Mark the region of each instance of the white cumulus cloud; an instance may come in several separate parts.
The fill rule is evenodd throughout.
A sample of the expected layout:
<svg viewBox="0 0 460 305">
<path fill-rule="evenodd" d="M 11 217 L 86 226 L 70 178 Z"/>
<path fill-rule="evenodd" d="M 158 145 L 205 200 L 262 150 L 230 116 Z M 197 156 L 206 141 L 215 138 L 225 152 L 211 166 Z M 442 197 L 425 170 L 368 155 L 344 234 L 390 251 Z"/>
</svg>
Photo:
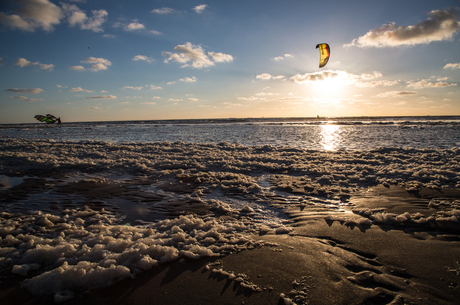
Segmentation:
<svg viewBox="0 0 460 305">
<path fill-rule="evenodd" d="M 137 61 L 144 61 L 149 62 L 149 63 L 154 61 L 154 59 L 146 56 L 144 55 L 137 55 L 133 57 L 132 60 Z"/>
<path fill-rule="evenodd" d="M 420 44 L 427 44 L 434 41 L 439 41 L 451 39 L 456 32 L 460 29 L 460 24 L 456 16 L 453 11 L 443 10 L 434 10 L 429 13 L 429 18 L 414 25 L 404 26 L 397 25 L 396 23 L 385 24 L 378 28 L 371 30 L 364 35 L 354 40 L 349 44 L 343 45 L 346 47 L 350 46 L 367 47 L 379 47 L 410 46 Z"/>
<path fill-rule="evenodd" d="M 275 61 L 280 61 L 290 58 L 294 58 L 294 56 L 290 54 L 286 54 L 283 56 L 277 56 L 271 59 Z"/>
<path fill-rule="evenodd" d="M 233 61 L 233 57 L 231 55 L 218 52 L 219 53 L 213 52 L 208 52 L 208 53 L 212 58 L 215 62 L 229 62 Z"/>
<path fill-rule="evenodd" d="M 69 69 L 73 70 L 82 71 L 86 70 L 85 67 L 80 65 L 75 65 L 77 66 L 70 66 Z"/>
<path fill-rule="evenodd" d="M 121 89 L 129 89 L 136 90 L 140 90 L 144 87 L 142 86 L 136 86 L 138 87 L 130 86 L 125 86 Z"/>
<path fill-rule="evenodd" d="M 445 69 L 460 69 L 460 63 L 449 63 L 445 65 L 444 68 Z"/>
<path fill-rule="evenodd" d="M 94 91 L 84 89 L 80 87 L 78 87 L 70 89 L 70 92 L 84 92 L 89 93 Z"/>
<path fill-rule="evenodd" d="M 179 79 L 179 81 L 191 83 L 192 82 L 196 82 L 197 80 L 198 79 L 194 76 L 190 77 L 192 78 L 188 77 L 187 77 Z"/>
<path fill-rule="evenodd" d="M 84 30 L 91 30 L 95 32 L 103 32 L 102 24 L 106 22 L 108 18 L 108 12 L 102 9 L 100 10 L 91 10 L 91 17 L 88 17 L 86 13 L 80 9 L 75 5 L 65 4 L 67 3 L 62 3 L 63 10 L 69 16 L 68 19 L 69 24 L 71 27 L 78 26 Z"/>
<path fill-rule="evenodd" d="M 193 8 L 193 9 L 196 13 L 200 14 L 206 9 L 207 5 L 205 4 L 200 4 L 202 5 L 198 5 Z"/>
<path fill-rule="evenodd" d="M 200 46 L 194 45 L 188 42 L 183 45 L 178 45 L 173 49 L 177 52 L 163 52 L 163 56 L 165 56 L 165 63 L 168 63 L 170 61 L 174 61 L 182 64 L 182 67 L 191 67 L 200 69 L 206 67 L 214 66 L 216 62 L 228 62 L 233 60 L 232 56 L 228 54 L 211 52 L 206 53 L 204 49 Z"/>
<path fill-rule="evenodd" d="M 256 79 L 267 80 L 273 79 L 275 80 L 284 79 L 285 76 L 281 75 L 275 76 L 270 75 L 272 74 L 267 73 L 263 73 L 261 74 L 256 76 Z"/>
<path fill-rule="evenodd" d="M 151 12 L 157 14 L 164 15 L 173 13 L 177 12 L 177 11 L 171 8 L 167 7 L 163 7 L 161 8 L 152 10 Z"/>
<path fill-rule="evenodd" d="M 16 7 L 12 13 L 8 14 L 4 12 L 0 12 L 0 23 L 5 25 L 13 29 L 18 29 L 33 32 L 36 28 L 41 28 L 46 31 L 50 31 L 53 30 L 53 26 L 60 24 L 60 20 L 64 17 L 63 10 L 48 0 L 22 0 L 13 2 Z"/>
<path fill-rule="evenodd" d="M 418 89 L 427 88 L 441 88 L 453 86 L 457 86 L 457 84 L 455 83 L 449 83 L 440 81 L 436 82 L 434 82 L 427 80 L 422 80 L 418 81 L 411 81 L 407 82 L 407 87 Z"/>
<path fill-rule="evenodd" d="M 124 30 L 127 31 L 132 31 L 141 30 L 145 29 L 145 26 L 137 21 L 138 20 L 132 20 L 134 21 L 130 23 L 125 26 L 124 25 Z"/>
<path fill-rule="evenodd" d="M 29 66 L 37 66 L 41 68 L 39 69 L 46 70 L 51 70 L 55 67 L 54 66 L 53 64 L 43 64 L 38 62 L 32 62 L 24 58 L 19 58 L 16 62 L 15 64 L 21 67 L 21 68 Z"/>
<path fill-rule="evenodd" d="M 86 63 L 93 64 L 90 66 L 90 70 L 96 72 L 96 71 L 107 70 L 109 65 L 110 67 L 112 63 L 108 60 L 101 57 L 102 58 L 89 57 L 89 58 L 82 60 L 81 63 Z M 75 68 L 78 67 L 82 67 L 80 66 L 74 66 L 74 69 L 77 70 L 82 70 L 79 68 Z"/>
</svg>

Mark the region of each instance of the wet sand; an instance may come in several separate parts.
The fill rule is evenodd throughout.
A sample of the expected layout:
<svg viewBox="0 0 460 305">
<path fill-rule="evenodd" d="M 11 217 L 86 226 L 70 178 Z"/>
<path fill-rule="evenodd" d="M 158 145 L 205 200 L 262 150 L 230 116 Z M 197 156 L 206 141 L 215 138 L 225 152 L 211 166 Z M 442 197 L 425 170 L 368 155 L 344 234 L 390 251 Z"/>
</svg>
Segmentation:
<svg viewBox="0 0 460 305">
<path fill-rule="evenodd" d="M 15 176 L 14 184 L 0 189 L 1 223 L 0 304 L 49 304 L 58 301 L 65 304 L 455 304 L 460 298 L 460 197 L 458 169 L 459 152 L 455 150 L 382 149 L 374 152 L 316 152 L 274 147 L 245 147 L 231 144 L 209 145 L 175 143 L 147 144 L 118 144 L 99 142 L 38 142 L 26 140 L 10 140 L 0 147 L 1 175 Z M 96 272 L 103 272 L 100 277 L 89 277 Z"/>
<path fill-rule="evenodd" d="M 284 235 L 266 234 L 251 237 L 257 240 L 268 241 L 271 245 L 233 253 L 223 257 L 194 260 L 176 261 L 161 265 L 138 275 L 133 279 L 126 279 L 108 288 L 89 291 L 63 303 L 66 304 L 267 304 L 345 304 L 452 304 L 458 301 L 460 294 L 458 285 L 460 281 L 460 231 L 457 224 L 446 223 L 438 226 L 428 226 L 386 224 L 369 226 L 355 225 L 341 216 L 336 219 L 332 217 L 311 217 L 297 221 L 294 231 Z M 460 198 L 460 192 L 453 190 L 423 190 L 414 194 L 398 187 L 377 187 L 351 195 L 350 201 L 355 204 L 354 208 L 386 208 L 389 212 L 416 211 L 427 213 L 429 201 L 434 198 L 446 200 Z M 52 297 L 36 297 L 20 287 L 18 278 L 9 278 L 6 282 L 2 281 L 0 299 L 2 304 L 47 304 L 53 301 Z"/>
</svg>

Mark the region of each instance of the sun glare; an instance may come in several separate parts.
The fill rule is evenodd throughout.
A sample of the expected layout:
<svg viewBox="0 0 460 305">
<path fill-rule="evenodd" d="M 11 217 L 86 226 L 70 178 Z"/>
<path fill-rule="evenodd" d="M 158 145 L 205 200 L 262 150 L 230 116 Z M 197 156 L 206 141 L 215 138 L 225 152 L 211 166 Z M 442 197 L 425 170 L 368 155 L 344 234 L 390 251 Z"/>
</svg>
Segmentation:
<svg viewBox="0 0 460 305">
<path fill-rule="evenodd" d="M 310 85 L 315 93 L 317 97 L 323 98 L 327 97 L 328 98 L 342 98 L 345 92 L 346 82 L 344 79 L 337 77 L 332 78 L 325 78 L 327 79 L 317 81 Z"/>
</svg>

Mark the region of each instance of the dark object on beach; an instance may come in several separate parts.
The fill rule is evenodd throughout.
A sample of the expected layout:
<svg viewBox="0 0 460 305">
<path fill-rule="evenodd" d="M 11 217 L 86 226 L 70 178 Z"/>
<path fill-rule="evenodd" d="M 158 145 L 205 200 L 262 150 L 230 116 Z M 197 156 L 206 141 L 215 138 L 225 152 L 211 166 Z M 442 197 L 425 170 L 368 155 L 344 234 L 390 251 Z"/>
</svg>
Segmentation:
<svg viewBox="0 0 460 305">
<path fill-rule="evenodd" d="M 36 115 L 34 118 L 41 122 L 44 122 L 48 124 L 56 123 L 60 124 L 62 123 L 59 116 L 59 118 L 56 118 L 54 115 L 48 114 L 46 116 L 40 115 Z"/>
</svg>

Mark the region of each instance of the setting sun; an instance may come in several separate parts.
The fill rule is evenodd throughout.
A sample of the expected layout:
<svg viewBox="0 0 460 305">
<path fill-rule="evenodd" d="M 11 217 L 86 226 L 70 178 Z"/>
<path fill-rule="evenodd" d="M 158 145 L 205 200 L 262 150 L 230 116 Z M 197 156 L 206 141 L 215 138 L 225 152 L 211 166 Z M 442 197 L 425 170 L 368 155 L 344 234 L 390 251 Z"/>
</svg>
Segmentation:
<svg viewBox="0 0 460 305">
<path fill-rule="evenodd" d="M 327 78 L 323 80 L 318 81 L 311 85 L 315 92 L 318 97 L 337 98 L 343 98 L 343 94 L 345 93 L 347 85 L 346 81 L 343 79 L 337 77 L 335 78 Z"/>
</svg>

